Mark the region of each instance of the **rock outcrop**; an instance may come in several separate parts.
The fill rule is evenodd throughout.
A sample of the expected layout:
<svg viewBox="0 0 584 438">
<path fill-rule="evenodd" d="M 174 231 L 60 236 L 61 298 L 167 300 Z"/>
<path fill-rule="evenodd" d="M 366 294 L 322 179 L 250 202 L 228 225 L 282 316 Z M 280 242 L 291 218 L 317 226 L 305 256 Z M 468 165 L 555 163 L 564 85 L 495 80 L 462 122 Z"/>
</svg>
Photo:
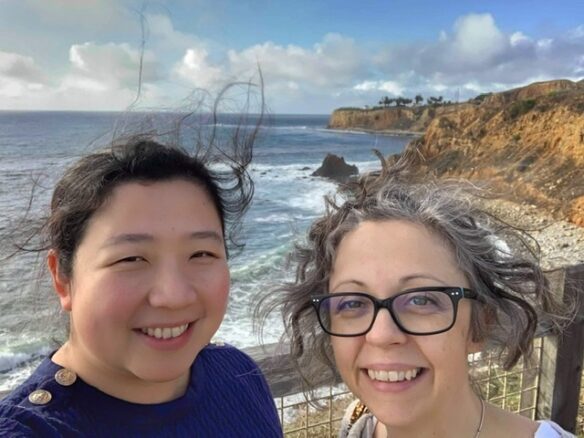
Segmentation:
<svg viewBox="0 0 584 438">
<path fill-rule="evenodd" d="M 448 111 L 450 107 L 420 107 L 416 108 L 395 108 L 364 110 L 354 109 L 342 109 L 334 111 L 329 121 L 328 128 L 333 129 L 356 129 L 382 131 L 391 131 L 413 133 L 420 133 L 424 131 L 436 115 Z"/>
<path fill-rule="evenodd" d="M 518 89 L 489 96 L 480 102 L 459 105 L 456 112 L 437 117 L 429 124 L 424 136 L 411 142 L 408 147 L 417 148 L 425 160 L 424 166 L 444 176 L 460 176 L 477 181 L 485 181 L 507 198 L 536 205 L 560 218 L 565 218 L 574 223 L 584 227 L 584 82 L 552 81 L 547 83 L 538 83 Z"/>
<path fill-rule="evenodd" d="M 325 177 L 336 181 L 342 183 L 346 182 L 352 175 L 358 175 L 359 172 L 357 166 L 347 164 L 343 157 L 328 153 L 325 157 L 321 166 L 316 171 L 312 173 L 312 176 L 316 176 Z"/>
<path fill-rule="evenodd" d="M 442 176 L 456 176 L 487 183 L 505 198 L 534 205 L 560 218 L 564 218 L 584 227 L 584 81 L 558 80 L 538 83 L 500 93 L 484 94 L 468 102 L 433 108 L 388 109 L 351 114 L 333 113 L 330 124 L 346 129 L 369 127 L 382 130 L 405 128 L 415 130 L 423 127 L 424 135 L 412 141 L 407 147 L 417 149 L 423 158 L 418 165 L 424 171 L 432 171 Z"/>
</svg>

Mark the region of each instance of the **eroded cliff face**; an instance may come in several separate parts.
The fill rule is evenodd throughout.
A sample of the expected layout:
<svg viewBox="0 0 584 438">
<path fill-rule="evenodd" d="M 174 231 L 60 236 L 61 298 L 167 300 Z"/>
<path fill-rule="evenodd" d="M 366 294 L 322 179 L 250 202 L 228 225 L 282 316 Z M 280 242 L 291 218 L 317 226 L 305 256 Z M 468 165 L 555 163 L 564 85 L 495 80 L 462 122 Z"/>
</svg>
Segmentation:
<svg viewBox="0 0 584 438">
<path fill-rule="evenodd" d="M 408 147 L 418 149 L 425 160 L 424 166 L 444 176 L 461 176 L 480 181 L 488 181 L 507 198 L 537 205 L 559 217 L 565 218 L 584 227 L 584 82 L 552 81 L 488 96 L 479 104 L 461 104 L 457 111 L 434 118 L 427 128 L 424 136 L 411 142 Z"/>
<path fill-rule="evenodd" d="M 372 110 L 350 110 L 342 109 L 334 111 L 330 118 L 328 128 L 333 129 L 355 129 L 399 131 L 422 132 L 427 128 L 430 123 L 436 116 L 452 110 L 452 107 L 445 107 L 431 108 L 427 107 L 409 108 L 392 108 Z"/>
<path fill-rule="evenodd" d="M 532 84 L 528 86 L 500 93 L 484 95 L 470 102 L 433 108 L 427 107 L 363 111 L 334 111 L 329 126 L 344 129 L 361 129 L 426 131 L 423 136 L 412 141 L 407 148 L 417 148 L 423 158 L 419 164 L 422 171 L 433 171 L 442 176 L 460 176 L 488 183 L 504 197 L 517 201 L 533 204 L 561 218 L 565 218 L 584 227 L 584 81 L 577 82 L 560 80 Z"/>
</svg>

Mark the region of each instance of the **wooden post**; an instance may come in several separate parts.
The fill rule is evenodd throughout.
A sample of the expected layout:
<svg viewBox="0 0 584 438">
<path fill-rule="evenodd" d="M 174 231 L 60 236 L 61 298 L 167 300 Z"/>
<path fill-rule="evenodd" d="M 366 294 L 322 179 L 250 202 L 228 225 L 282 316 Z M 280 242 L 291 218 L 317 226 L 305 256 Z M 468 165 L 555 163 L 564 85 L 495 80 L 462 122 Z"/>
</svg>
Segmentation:
<svg viewBox="0 0 584 438">
<path fill-rule="evenodd" d="M 575 433 L 579 401 L 583 359 L 584 355 L 584 264 L 566 268 L 565 275 L 563 297 L 564 304 L 576 299 L 577 311 L 577 316 L 561 335 L 556 338 L 546 337 L 543 345 L 539 394 L 538 399 L 538 418 L 550 418 L 568 431 Z"/>
</svg>

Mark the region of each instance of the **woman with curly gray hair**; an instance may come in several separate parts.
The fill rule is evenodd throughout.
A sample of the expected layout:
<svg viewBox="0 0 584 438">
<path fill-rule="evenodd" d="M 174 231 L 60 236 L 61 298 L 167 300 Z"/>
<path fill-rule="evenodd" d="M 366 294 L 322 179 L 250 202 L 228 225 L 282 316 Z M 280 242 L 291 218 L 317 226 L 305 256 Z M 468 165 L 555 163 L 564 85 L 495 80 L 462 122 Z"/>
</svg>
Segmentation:
<svg viewBox="0 0 584 438">
<path fill-rule="evenodd" d="M 523 356 L 529 356 L 538 321 L 544 317 L 548 324 L 555 325 L 558 309 L 542 271 L 531 251 L 516 251 L 529 248 L 527 241 L 520 233 L 479 209 L 465 185 L 416 177 L 402 162 L 390 169 L 385 162 L 381 174 L 364 176 L 336 198 L 326 198 L 326 212 L 309 229 L 307 242 L 295 248 L 292 259 L 296 264 L 296 279 L 265 299 L 260 312 L 264 317 L 277 308 L 281 309 L 292 352 L 307 383 L 313 386 L 327 369 L 338 373 L 357 399 L 348 409 L 342 424 L 341 437 L 551 437 L 572 436 L 552 422 L 536 422 L 485 403 L 473 388 L 469 375 L 468 355 L 482 351 L 485 346 L 498 351 L 502 367 L 509 369 Z"/>
</svg>

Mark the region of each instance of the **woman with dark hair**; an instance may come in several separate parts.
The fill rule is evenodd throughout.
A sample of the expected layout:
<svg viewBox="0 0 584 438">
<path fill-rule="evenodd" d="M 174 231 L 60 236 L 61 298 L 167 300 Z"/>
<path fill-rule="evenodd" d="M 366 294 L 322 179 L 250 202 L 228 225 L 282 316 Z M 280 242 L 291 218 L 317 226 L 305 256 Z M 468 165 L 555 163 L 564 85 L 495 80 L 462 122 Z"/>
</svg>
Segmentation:
<svg viewBox="0 0 584 438">
<path fill-rule="evenodd" d="M 327 198 L 325 214 L 310 226 L 306 243 L 297 246 L 292 259 L 296 265 L 296 280 L 270 295 L 259 308 L 262 319 L 277 308 L 282 312 L 291 350 L 308 385 L 323 381 L 323 376 L 338 373 L 357 399 L 348 409 L 341 425 L 340 437 L 564 437 L 570 435 L 553 422 L 536 422 L 485 403 L 474 388 L 469 377 L 468 355 L 482 351 L 487 346 L 498 351 L 501 365 L 508 370 L 523 356 L 529 356 L 539 317 L 559 326 L 558 309 L 539 264 L 525 251 L 510 251 L 502 241 L 514 248 L 525 248 L 525 240 L 519 233 L 477 208 L 468 191 L 459 183 L 437 181 L 426 175 L 417 178 L 405 160 L 390 168 L 383 162 L 384 170 L 379 175 L 366 175 L 341 194 L 342 200 Z"/>
<path fill-rule="evenodd" d="M 225 314 L 230 282 L 227 261 L 227 243 L 252 197 L 253 185 L 246 170 L 252 155 L 252 138 L 233 144 L 231 150 L 208 148 L 204 154 L 191 154 L 176 146 L 166 146 L 143 136 L 83 157 L 66 171 L 54 189 L 48 219 L 33 237 L 42 239 L 32 250 L 46 250 L 49 270 L 62 310 L 69 315 L 69 335 L 64 344 L 43 361 L 30 378 L 0 402 L 0 436 L 235 436 L 282 436 L 281 427 L 268 385 L 254 361 L 232 346 L 209 344 Z M 215 162 L 227 164 L 229 170 L 213 171 Z"/>
</svg>

